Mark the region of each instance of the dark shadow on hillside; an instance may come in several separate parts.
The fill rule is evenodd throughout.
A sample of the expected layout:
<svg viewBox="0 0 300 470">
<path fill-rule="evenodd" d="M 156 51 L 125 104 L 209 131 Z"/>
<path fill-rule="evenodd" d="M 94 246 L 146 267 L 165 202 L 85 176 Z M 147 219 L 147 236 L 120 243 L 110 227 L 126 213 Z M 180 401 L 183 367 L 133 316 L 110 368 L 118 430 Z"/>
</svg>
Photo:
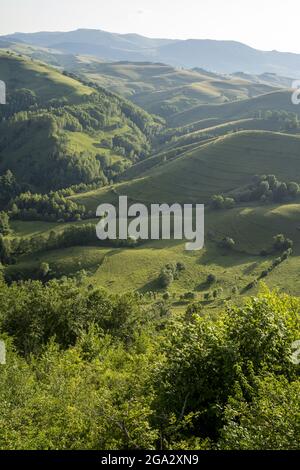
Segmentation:
<svg viewBox="0 0 300 470">
<path fill-rule="evenodd" d="M 243 271 L 243 274 L 248 275 L 252 273 L 255 269 L 259 267 L 259 263 L 257 262 L 252 263 L 250 266 L 246 267 Z"/>
<path fill-rule="evenodd" d="M 137 292 L 144 294 L 148 292 L 153 292 L 157 293 L 161 290 L 159 286 L 158 281 L 159 280 L 155 279 L 151 281 L 150 281 L 137 290 Z"/>
<path fill-rule="evenodd" d="M 215 265 L 220 266 L 224 268 L 230 268 L 234 266 L 239 266 L 250 262 L 255 263 L 254 259 L 259 265 L 258 259 L 260 259 L 257 255 L 253 255 L 245 253 L 238 252 L 234 250 L 224 250 L 220 248 L 213 249 L 213 253 L 210 251 L 208 246 L 208 250 L 198 259 L 198 264 L 204 266 L 211 266 Z"/>
</svg>

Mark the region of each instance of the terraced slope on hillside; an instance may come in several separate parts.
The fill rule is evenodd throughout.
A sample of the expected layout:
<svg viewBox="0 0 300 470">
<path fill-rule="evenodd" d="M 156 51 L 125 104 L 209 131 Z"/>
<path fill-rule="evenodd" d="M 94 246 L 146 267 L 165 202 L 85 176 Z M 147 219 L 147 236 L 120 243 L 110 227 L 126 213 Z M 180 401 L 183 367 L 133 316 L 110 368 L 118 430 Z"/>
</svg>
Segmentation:
<svg viewBox="0 0 300 470">
<path fill-rule="evenodd" d="M 173 127 L 185 126 L 207 118 L 214 118 L 226 120 L 234 120 L 251 117 L 258 111 L 283 110 L 300 115 L 300 109 L 292 103 L 292 90 L 281 90 L 265 94 L 249 99 L 231 102 L 230 103 L 213 105 L 201 105 L 184 112 L 179 113 L 173 116 L 169 121 L 169 125 Z"/>
<path fill-rule="evenodd" d="M 92 208 L 96 207 L 97 202 L 101 201 L 103 197 L 115 199 L 116 194 L 127 194 L 131 199 L 146 202 L 179 202 L 186 203 L 190 202 L 207 203 L 211 196 L 217 193 L 227 192 L 248 183 L 255 174 L 274 174 L 283 181 L 295 180 L 300 173 L 300 137 L 286 134 L 261 131 L 244 131 L 221 137 L 212 142 L 201 146 L 183 154 L 171 162 L 164 162 L 150 170 L 144 177 L 114 186 L 113 191 L 109 188 L 104 191 L 94 191 L 74 198 Z"/>
</svg>

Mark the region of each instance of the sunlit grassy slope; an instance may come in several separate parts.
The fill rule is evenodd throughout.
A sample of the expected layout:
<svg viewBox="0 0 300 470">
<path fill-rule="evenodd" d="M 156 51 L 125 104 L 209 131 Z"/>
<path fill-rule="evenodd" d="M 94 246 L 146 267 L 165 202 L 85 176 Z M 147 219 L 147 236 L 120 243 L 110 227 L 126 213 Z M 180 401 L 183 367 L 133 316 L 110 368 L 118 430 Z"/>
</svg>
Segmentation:
<svg viewBox="0 0 300 470">
<path fill-rule="evenodd" d="M 62 74 L 54 68 L 49 67 L 41 62 L 32 61 L 24 57 L 13 54 L 9 54 L 0 49 L 0 79 L 6 83 L 8 92 L 18 89 L 26 88 L 34 91 L 39 99 L 43 102 L 53 99 L 66 98 L 69 102 L 76 103 L 85 95 L 92 95 L 93 89 L 88 87 L 73 79 Z"/>
<path fill-rule="evenodd" d="M 286 181 L 295 180 L 300 173 L 300 137 L 271 132 L 255 131 L 245 131 L 236 133 L 216 140 L 186 153 L 174 160 L 155 167 L 147 172 L 144 177 L 117 185 L 113 188 L 92 192 L 77 196 L 73 199 L 86 205 L 93 211 L 102 200 L 115 199 L 118 194 L 126 194 L 133 200 L 142 201 L 147 203 L 156 202 L 179 202 L 186 203 L 190 202 L 207 203 L 212 195 L 230 191 L 250 182 L 252 177 L 257 174 L 274 174 L 280 179 Z"/>
<path fill-rule="evenodd" d="M 269 267 L 276 254 L 265 257 L 259 256 L 260 250 L 271 248 L 273 236 L 279 233 L 284 233 L 294 241 L 294 254 L 271 273 L 265 281 L 271 286 L 283 288 L 291 293 L 298 294 L 300 287 L 300 276 L 298 271 L 300 250 L 300 203 L 277 206 L 241 207 L 225 211 L 207 212 L 205 222 L 205 248 L 198 252 L 186 252 L 184 242 L 166 241 L 148 242 L 137 248 L 129 249 L 118 249 L 99 247 L 95 238 L 95 246 L 76 247 L 39 253 L 21 258 L 16 265 L 7 268 L 9 273 L 21 272 L 24 277 L 34 276 L 42 262 L 47 262 L 55 276 L 71 275 L 83 269 L 88 273 L 87 282 L 103 286 L 114 292 L 136 289 L 143 292 L 151 290 L 161 292 L 157 280 L 160 271 L 164 264 L 182 262 L 187 268 L 170 287 L 169 291 L 177 297 L 187 291 L 194 291 L 198 299 L 203 299 L 203 294 L 212 288 L 205 283 L 208 274 L 213 274 L 218 278 L 214 288 L 222 287 L 223 291 L 219 301 L 232 296 L 232 289 L 236 287 L 241 293 L 248 283 L 258 278 L 262 271 Z M 40 234 L 44 236 L 51 230 L 62 230 L 65 225 L 59 225 L 35 222 L 17 222 L 12 225 L 16 235 L 25 236 Z M 232 236 L 237 243 L 234 251 L 227 252 L 218 247 L 218 241 L 225 236 Z"/>
<path fill-rule="evenodd" d="M 82 58 L 82 62 L 73 66 L 91 80 L 111 90 L 128 98 L 151 113 L 157 114 L 169 119 L 175 114 L 186 111 L 201 104 L 218 104 L 249 98 L 276 90 L 276 88 L 266 83 L 255 82 L 237 77 L 227 77 L 215 74 L 202 70 L 187 70 L 177 69 L 165 64 L 118 62 L 119 63 L 100 63 L 95 60 L 85 61 Z"/>
<path fill-rule="evenodd" d="M 199 121 L 208 117 L 229 120 L 233 120 L 250 117 L 253 117 L 253 114 L 260 110 L 286 110 L 286 111 L 300 114 L 298 107 L 293 104 L 291 99 L 292 91 L 288 90 L 282 90 L 264 94 L 253 98 L 236 101 L 224 104 L 208 105 L 200 105 L 186 111 L 178 113 L 169 120 L 169 125 L 175 127 L 187 125 Z"/>
<path fill-rule="evenodd" d="M 125 180 L 130 180 L 147 174 L 150 170 L 164 162 L 176 159 L 196 148 L 198 149 L 202 146 L 221 136 L 225 136 L 234 132 L 239 132 L 243 130 L 250 130 L 281 131 L 283 126 L 282 122 L 274 120 L 269 120 L 249 118 L 224 123 L 206 127 L 202 129 L 190 132 L 188 131 L 182 135 L 178 136 L 174 132 L 174 138 L 161 147 L 158 153 L 149 158 L 134 165 L 126 170 L 120 179 Z"/>
</svg>

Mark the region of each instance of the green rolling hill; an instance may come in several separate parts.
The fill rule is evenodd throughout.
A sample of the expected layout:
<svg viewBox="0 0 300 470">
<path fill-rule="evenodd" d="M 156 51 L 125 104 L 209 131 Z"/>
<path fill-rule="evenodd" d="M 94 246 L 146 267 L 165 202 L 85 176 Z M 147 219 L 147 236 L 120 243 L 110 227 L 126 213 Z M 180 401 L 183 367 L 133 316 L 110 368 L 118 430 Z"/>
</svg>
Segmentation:
<svg viewBox="0 0 300 470">
<path fill-rule="evenodd" d="M 300 114 L 300 110 L 292 102 L 291 98 L 292 94 L 292 90 L 279 90 L 249 99 L 234 101 L 226 104 L 206 105 L 201 105 L 175 115 L 169 120 L 168 124 L 172 127 L 176 127 L 189 125 L 207 118 L 216 118 L 226 120 L 233 120 L 251 117 L 258 111 L 275 110 L 284 110 L 288 112 Z"/>
<path fill-rule="evenodd" d="M 74 199 L 94 209 L 104 195 L 106 200 L 110 191 L 110 197 L 115 198 L 117 194 L 127 194 L 131 199 L 148 203 L 155 202 L 207 203 L 211 196 L 217 193 L 228 192 L 249 183 L 254 175 L 274 173 L 279 179 L 287 181 L 300 179 L 300 137 L 291 135 L 272 132 L 258 131 L 243 131 L 219 138 L 183 154 L 171 161 L 161 163 L 143 174 L 140 178 L 119 184 L 113 190 L 107 189 L 76 196 Z"/>
<path fill-rule="evenodd" d="M 65 69 L 76 74 L 109 90 L 131 100 L 136 104 L 151 113 L 170 119 L 176 114 L 187 111 L 200 105 L 225 103 L 235 100 L 240 100 L 249 98 L 274 91 L 278 88 L 291 86 L 291 80 L 281 78 L 271 74 L 266 74 L 261 77 L 244 74 L 228 76 L 212 73 L 199 68 L 186 70 L 161 63 L 141 62 L 105 62 L 93 57 L 68 54 L 52 49 L 21 43 L 3 43 L 9 50 L 28 57 L 41 60 L 61 70 Z"/>
<path fill-rule="evenodd" d="M 1 122 L 0 141 L 0 174 L 10 169 L 15 175 L 19 183 L 26 184 L 34 190 L 48 190 L 83 183 L 102 182 L 149 154 L 151 147 L 151 136 L 161 124 L 142 109 L 103 89 L 92 87 L 65 73 L 41 63 L 13 53 L 0 52 L 0 76 L 7 86 L 7 105 L 1 108 L 0 113 L 5 119 Z M 105 171 L 102 163 L 105 159 Z"/>
<path fill-rule="evenodd" d="M 41 60 L 61 70 L 66 70 L 102 87 L 126 98 L 147 111 L 167 119 L 169 125 L 177 127 L 197 122 L 211 116 L 231 120 L 243 117 L 249 117 L 252 109 L 257 110 L 258 104 L 264 110 L 268 104 L 268 97 L 262 98 L 262 103 L 256 102 L 251 103 L 247 100 L 274 92 L 291 86 L 292 79 L 281 77 L 271 73 L 259 75 L 236 73 L 231 76 L 212 73 L 199 68 L 187 70 L 160 63 L 142 62 L 105 62 L 94 57 L 79 55 L 66 54 L 56 50 L 23 43 L 6 43 L 2 41 L 12 51 L 16 52 L 22 56 Z M 278 97 L 270 98 L 275 109 L 289 109 L 285 100 Z M 205 108 L 209 105 L 215 105 L 211 108 Z M 240 103 L 241 107 L 237 106 L 236 102 Z"/>
<path fill-rule="evenodd" d="M 250 206 L 239 207 L 226 211 L 215 212 L 209 211 L 206 215 L 206 237 L 205 248 L 200 252 L 185 252 L 184 242 L 164 241 L 148 242 L 135 249 L 122 248 L 118 249 L 97 246 L 97 242 L 92 246 L 78 246 L 42 252 L 20 258 L 16 264 L 7 268 L 7 275 L 19 278 L 36 277 L 41 263 L 49 263 L 53 276 L 74 275 L 83 268 L 88 273 L 87 282 L 101 285 L 115 292 L 137 289 L 143 292 L 150 290 L 161 291 L 157 283 L 160 270 L 165 264 L 183 262 L 187 270 L 170 286 L 170 291 L 176 295 L 193 290 L 199 299 L 203 299 L 203 294 L 210 289 L 205 282 L 208 275 L 212 273 L 217 277 L 217 286 L 223 287 L 223 293 L 213 308 L 218 308 L 228 296 L 232 296 L 232 289 L 237 288 L 241 293 L 249 283 L 258 278 L 263 270 L 268 268 L 276 255 L 265 257 L 259 255 L 260 250 L 269 248 L 272 244 L 272 238 L 279 233 L 286 233 L 294 242 L 294 255 L 273 271 L 265 280 L 270 287 L 279 287 L 295 295 L 300 287 L 300 279 L 297 267 L 299 263 L 300 249 L 299 217 L 300 213 L 300 202 L 296 203 L 258 207 Z M 16 235 L 29 237 L 33 235 L 47 236 L 52 231 L 61 231 L 65 226 L 38 222 L 15 222 L 12 226 Z M 236 242 L 235 251 L 226 253 L 218 247 L 217 242 L 225 236 L 232 236 Z"/>
<path fill-rule="evenodd" d="M 198 149 L 202 146 L 216 139 L 216 138 L 245 130 L 266 131 L 287 132 L 284 122 L 273 119 L 262 119 L 248 118 L 207 127 L 203 129 L 191 132 L 182 133 L 178 136 L 175 129 L 173 135 L 167 143 L 161 147 L 159 153 L 128 168 L 120 177 L 121 180 L 130 180 L 143 175 L 155 167 L 160 166 L 168 161 L 179 158 L 188 152 L 196 148 Z M 289 131 L 291 134 L 299 131 L 294 129 Z"/>
<path fill-rule="evenodd" d="M 43 192 L 85 182 L 86 188 L 68 198 L 94 212 L 101 202 L 116 202 L 119 195 L 127 194 L 131 201 L 154 202 L 208 203 L 213 194 L 227 194 L 248 184 L 256 174 L 274 174 L 282 181 L 300 181 L 300 139 L 297 128 L 289 127 L 290 115 L 264 117 L 263 113 L 271 111 L 296 115 L 298 111 L 290 102 L 290 91 L 278 89 L 285 83 L 262 82 L 256 77 L 224 77 L 200 70 L 180 70 L 162 64 L 140 63 L 101 63 L 98 59 L 62 55 L 55 68 L 27 57 L 38 49 L 24 44 L 17 53 L 0 52 L 0 78 L 5 80 L 8 86 L 9 106 L 1 109 L 2 115 L 0 146 L 0 174 L 10 168 L 26 189 Z M 294 279 L 292 293 L 298 288 L 297 265 L 300 247 L 298 225 L 299 205 L 297 201 L 263 206 L 253 202 L 222 211 L 206 211 L 206 248 L 199 253 L 187 253 L 182 242 L 149 242 L 135 248 L 100 246 L 97 241 L 53 248 L 44 248 L 31 254 L 20 254 L 5 270 L 9 279 L 36 278 L 42 263 L 49 263 L 52 278 L 75 274 L 82 270 L 87 272 L 87 282 L 95 283 L 116 292 L 137 289 L 143 292 L 153 290 L 162 293 L 156 279 L 165 264 L 183 262 L 187 269 L 169 288 L 175 300 L 188 290 L 193 290 L 200 301 L 209 288 L 204 282 L 208 274 L 213 273 L 218 278 L 217 287 L 223 288 L 223 295 L 210 307 L 218 309 L 236 286 L 239 293 L 272 263 L 272 254 L 263 259 L 259 254 L 261 250 L 270 248 L 274 235 L 283 233 L 294 241 L 294 255 L 270 273 L 266 281 L 269 285 L 289 289 L 287 278 L 289 271 Z M 34 237 L 49 238 L 51 233 L 60 234 L 69 227 L 96 222 L 92 220 L 65 223 L 28 220 L 11 220 L 11 239 L 20 237 L 29 241 Z M 235 249 L 227 254 L 219 247 L 217 242 L 228 235 L 236 241 Z M 40 48 L 41 59 L 49 61 L 55 55 L 54 51 Z M 67 59 L 75 74 L 58 71 Z M 167 117 L 167 126 L 147 111 Z M 173 309 L 182 309 L 174 300 Z M 118 183 L 108 184 L 112 176 Z M 116 92 L 131 100 L 119 97 Z"/>
<path fill-rule="evenodd" d="M 286 132 L 289 129 L 284 120 L 280 121 L 273 118 L 268 119 L 256 118 L 248 118 L 246 119 L 241 119 L 234 121 L 230 121 L 213 126 L 209 126 L 197 131 L 187 132 L 179 136 L 176 135 L 176 131 L 174 132 L 174 136 L 169 140 L 163 148 L 163 151 L 167 152 L 171 152 L 171 149 L 181 148 L 185 148 L 189 146 L 194 146 L 200 143 L 202 143 L 210 139 L 245 130 L 280 131 Z M 291 132 L 296 132 L 296 130 L 292 128 Z"/>
<path fill-rule="evenodd" d="M 130 99 L 136 104 L 144 108 L 149 112 L 169 118 L 174 114 L 187 110 L 201 104 L 217 104 L 239 99 L 243 99 L 266 93 L 277 89 L 272 84 L 262 83 L 258 81 L 246 80 L 236 77 L 227 77 L 215 74 L 202 70 L 187 70 L 179 69 L 163 64 L 121 62 L 117 63 L 101 63 L 94 60 L 82 59 L 81 63 L 74 67 L 74 71 L 80 71 L 89 79 L 109 89 Z"/>
<path fill-rule="evenodd" d="M 158 452 L 236 450 L 293 450 L 299 447 L 299 364 L 296 350 L 300 332 L 300 106 L 292 105 L 289 74 L 300 69 L 300 55 L 259 51 L 232 41 L 166 40 L 80 29 L 73 32 L 0 35 L 0 80 L 7 84 L 7 101 L 0 109 L 0 449 L 75 449 L 157 450 L 156 463 L 165 463 Z M 169 231 L 164 223 L 151 204 L 172 204 L 204 204 L 204 228 L 195 207 L 184 208 L 182 220 L 171 206 Z M 120 196 L 128 196 L 128 214 L 122 214 Z M 103 203 L 115 205 L 115 218 L 108 206 L 97 209 Z M 184 229 L 179 237 L 174 218 Z M 109 237 L 99 236 L 101 224 Z M 159 208 L 166 215 L 169 206 Z M 196 68 L 183 70 L 182 64 Z"/>
<path fill-rule="evenodd" d="M 53 99 L 65 98 L 69 103 L 78 103 L 84 96 L 88 96 L 94 93 L 92 89 L 73 79 L 62 74 L 57 70 L 41 62 L 29 60 L 27 57 L 17 54 L 0 50 L 0 74 L 1 80 L 5 82 L 9 93 L 19 89 L 29 89 L 35 93 L 41 104 L 44 104 Z"/>
</svg>

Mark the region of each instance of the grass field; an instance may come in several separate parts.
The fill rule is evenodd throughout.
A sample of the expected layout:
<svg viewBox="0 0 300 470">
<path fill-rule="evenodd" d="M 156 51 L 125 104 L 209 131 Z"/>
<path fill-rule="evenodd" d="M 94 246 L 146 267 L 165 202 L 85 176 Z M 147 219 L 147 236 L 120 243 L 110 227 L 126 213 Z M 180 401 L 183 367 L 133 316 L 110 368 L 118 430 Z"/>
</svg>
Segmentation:
<svg viewBox="0 0 300 470">
<path fill-rule="evenodd" d="M 144 174 L 142 178 L 119 184 L 112 188 L 107 188 L 76 196 L 72 199 L 88 206 L 90 210 L 95 210 L 102 200 L 116 199 L 117 195 L 127 194 L 130 199 L 147 203 L 158 202 L 207 203 L 212 195 L 230 191 L 250 182 L 253 176 L 257 174 L 269 174 L 270 171 L 283 181 L 294 181 L 296 176 L 300 171 L 300 162 L 299 155 L 300 137 L 271 132 L 255 131 L 246 131 L 232 134 L 218 139 L 184 154 L 174 160 L 155 167 Z"/>
<path fill-rule="evenodd" d="M 300 275 L 298 270 L 300 251 L 300 234 L 299 230 L 300 204 L 286 204 L 279 206 L 264 206 L 260 207 L 248 206 L 221 211 L 207 211 L 205 221 L 205 247 L 202 251 L 186 252 L 184 242 L 172 241 L 148 241 L 139 247 L 118 249 L 114 248 L 97 246 L 95 237 L 95 246 L 79 247 L 48 251 L 20 258 L 16 264 L 7 268 L 7 272 L 11 275 L 18 273 L 24 278 L 37 275 L 41 263 L 48 262 L 52 275 L 58 277 L 75 274 L 84 269 L 88 275 L 86 282 L 104 287 L 113 292 L 121 292 L 135 290 L 142 292 L 153 291 L 161 295 L 163 291 L 158 284 L 158 277 L 161 270 L 166 264 L 180 262 L 185 265 L 185 269 L 169 288 L 174 308 L 183 308 L 184 304 L 178 297 L 188 291 L 194 292 L 196 299 L 203 301 L 204 294 L 214 289 L 222 288 L 215 302 L 208 302 L 208 307 L 217 309 L 228 299 L 250 294 L 243 289 L 251 282 L 259 278 L 261 272 L 270 266 L 273 259 L 279 255 L 273 254 L 262 258 L 259 250 L 271 248 L 274 235 L 283 233 L 294 241 L 294 252 L 292 256 L 270 273 L 265 282 L 271 287 L 278 287 L 296 295 L 300 285 Z M 35 222 L 13 222 L 13 228 L 16 235 L 27 236 L 39 234 L 43 236 L 51 230 L 59 231 L 69 224 L 54 224 Z M 227 236 L 234 238 L 236 245 L 233 251 L 226 251 L 218 246 L 218 241 Z M 215 274 L 217 281 L 211 286 L 206 283 L 208 274 Z M 251 292 L 256 292 L 256 287 Z"/>
<path fill-rule="evenodd" d="M 227 77 L 200 70 L 185 70 L 177 69 L 165 64 L 139 63 L 120 62 L 116 63 L 102 63 L 95 60 L 83 60 L 79 63 L 74 65 L 74 70 L 78 69 L 89 79 L 114 92 L 124 96 L 151 113 L 158 114 L 168 119 L 173 119 L 173 115 L 190 110 L 200 105 L 226 103 L 230 101 L 246 99 L 276 90 L 271 84 L 242 79 L 238 77 Z"/>
<path fill-rule="evenodd" d="M 34 91 L 39 99 L 45 102 L 53 99 L 66 98 L 70 103 L 75 103 L 82 99 L 82 96 L 93 94 L 93 89 L 88 87 L 73 79 L 63 75 L 54 68 L 48 66 L 41 62 L 31 61 L 24 57 L 14 54 L 11 55 L 0 49 L 0 78 L 6 83 L 8 92 L 14 89 L 28 88 Z"/>
<path fill-rule="evenodd" d="M 178 113 L 171 118 L 167 123 L 172 127 L 176 127 L 188 125 L 207 118 L 212 118 L 223 119 L 228 121 L 252 117 L 254 113 L 260 110 L 283 110 L 294 113 L 300 114 L 300 110 L 291 102 L 291 90 L 280 90 L 260 95 L 249 99 L 244 99 L 223 104 L 207 105 L 200 105 L 186 111 Z"/>
</svg>

